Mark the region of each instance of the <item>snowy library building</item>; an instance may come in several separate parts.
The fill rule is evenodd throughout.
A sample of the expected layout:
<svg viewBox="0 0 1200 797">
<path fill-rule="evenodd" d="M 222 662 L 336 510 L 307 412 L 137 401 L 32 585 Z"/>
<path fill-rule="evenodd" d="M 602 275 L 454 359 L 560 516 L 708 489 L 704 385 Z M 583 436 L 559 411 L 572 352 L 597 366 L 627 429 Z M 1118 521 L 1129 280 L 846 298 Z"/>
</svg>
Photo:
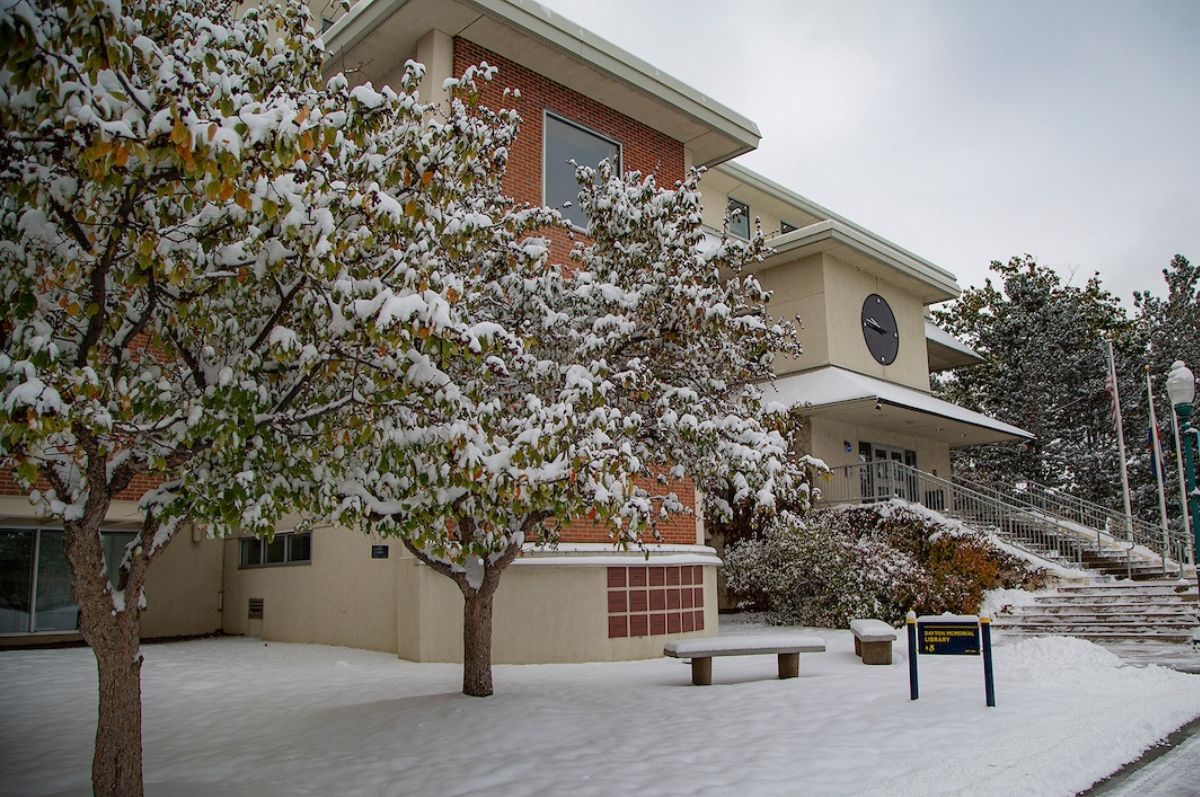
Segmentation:
<svg viewBox="0 0 1200 797">
<path fill-rule="evenodd" d="M 930 372 L 977 363 L 978 355 L 927 320 L 927 307 L 959 295 L 954 275 L 735 162 L 760 143 L 754 123 L 564 18 L 528 0 L 361 0 L 338 18 L 324 20 L 329 68 L 378 85 L 396 82 L 409 58 L 427 65 L 423 97 L 433 97 L 445 79 L 482 60 L 499 68 L 498 78 L 483 91 L 485 103 L 518 109 L 524 121 L 511 155 L 505 190 L 518 201 L 559 205 L 575 193 L 574 172 L 564 161 L 615 157 L 624 169 L 656 174 L 661 185 L 671 185 L 691 167 L 709 167 L 702 184 L 706 225 L 720 231 L 728 208 L 740 209 L 730 233 L 748 237 L 751 219 L 759 219 L 773 250 L 755 274 L 773 294 L 772 314 L 803 319 L 801 358 L 779 362 L 769 399 L 790 405 L 802 424 L 801 445 L 833 468 L 887 460 L 948 477 L 953 447 L 1027 439 L 1027 432 L 931 396 Z M 270 542 L 251 537 L 210 540 L 199 526 L 178 534 L 148 575 L 144 638 L 228 633 L 281 641 L 321 643 L 384 651 L 415 661 L 462 660 L 462 597 L 454 584 L 411 557 L 399 543 L 340 528 L 280 528 Z M 509 663 L 620 660 L 661 656 L 665 640 L 716 634 L 718 553 L 697 514 L 675 516 L 661 527 L 663 541 L 643 551 L 620 552 L 587 525 L 568 525 L 556 550 L 527 549 L 508 569 L 495 599 L 494 662 Z M 40 521 L 6 471 L 0 475 L 0 646 L 78 641 L 78 619 L 59 527 Z M 110 562 L 116 560 L 138 523 L 135 485 L 113 505 L 103 545 Z M 882 475 L 861 489 L 889 493 L 902 488 Z M 672 488 L 693 509 L 697 498 L 686 483 Z M 566 237 L 552 239 L 554 257 L 565 259 L 569 245 Z M 519 98 L 504 97 L 502 87 L 520 89 Z"/>
</svg>

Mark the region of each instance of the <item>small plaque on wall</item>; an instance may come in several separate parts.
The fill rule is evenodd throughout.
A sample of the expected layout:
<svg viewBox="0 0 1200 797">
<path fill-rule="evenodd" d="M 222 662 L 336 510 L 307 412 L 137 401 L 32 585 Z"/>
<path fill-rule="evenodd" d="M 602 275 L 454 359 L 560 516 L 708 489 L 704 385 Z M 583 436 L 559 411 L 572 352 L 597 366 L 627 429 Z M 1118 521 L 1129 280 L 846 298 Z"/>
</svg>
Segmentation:
<svg viewBox="0 0 1200 797">
<path fill-rule="evenodd" d="M 371 559 L 387 559 L 389 556 L 389 545 L 371 545 Z"/>
</svg>

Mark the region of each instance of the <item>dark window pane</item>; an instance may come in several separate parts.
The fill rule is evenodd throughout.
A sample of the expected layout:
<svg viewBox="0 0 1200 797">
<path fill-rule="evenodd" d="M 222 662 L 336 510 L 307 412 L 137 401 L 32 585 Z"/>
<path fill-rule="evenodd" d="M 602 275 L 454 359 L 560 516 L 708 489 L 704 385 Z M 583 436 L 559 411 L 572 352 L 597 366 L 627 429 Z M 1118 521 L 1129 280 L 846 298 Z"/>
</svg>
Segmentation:
<svg viewBox="0 0 1200 797">
<path fill-rule="evenodd" d="M 619 168 L 620 149 L 617 144 L 577 126 L 548 115 L 545 119 L 544 203 L 560 211 L 567 220 L 579 228 L 586 228 L 588 219 L 578 204 L 579 186 L 575 176 L 575 166 L 568 162 L 572 160 L 583 166 L 595 166 L 605 159 L 616 161 Z"/>
<path fill-rule="evenodd" d="M 728 226 L 729 233 L 744 239 L 749 239 L 750 235 L 750 227 L 749 208 L 747 204 L 735 200 L 729 199 L 728 208 L 730 215 Z"/>
<path fill-rule="evenodd" d="M 309 561 L 311 556 L 311 538 L 310 533 L 298 533 L 289 535 L 289 540 L 288 561 L 294 562 L 301 561 Z"/>
<path fill-rule="evenodd" d="M 63 545 L 64 532 L 41 530 L 38 552 L 36 597 L 35 602 L 35 631 L 61 630 L 70 631 L 78 627 L 78 608 L 74 600 L 70 577 L 70 572 Z"/>
<path fill-rule="evenodd" d="M 34 534 L 33 530 L 0 530 L 0 633 L 26 632 L 30 631 L 31 594 L 33 566 Z"/>
<path fill-rule="evenodd" d="M 240 566 L 256 565 L 261 563 L 260 540 L 255 539 L 244 539 L 240 541 Z"/>
<path fill-rule="evenodd" d="M 266 563 L 281 563 L 286 561 L 285 555 L 286 551 L 286 535 L 277 535 L 270 541 L 265 543 L 266 551 Z"/>
<path fill-rule="evenodd" d="M 119 584 L 119 578 L 120 566 L 125 554 L 125 548 L 135 537 L 135 533 L 125 532 L 108 532 L 102 534 L 101 539 L 110 583 L 115 587 Z"/>
</svg>

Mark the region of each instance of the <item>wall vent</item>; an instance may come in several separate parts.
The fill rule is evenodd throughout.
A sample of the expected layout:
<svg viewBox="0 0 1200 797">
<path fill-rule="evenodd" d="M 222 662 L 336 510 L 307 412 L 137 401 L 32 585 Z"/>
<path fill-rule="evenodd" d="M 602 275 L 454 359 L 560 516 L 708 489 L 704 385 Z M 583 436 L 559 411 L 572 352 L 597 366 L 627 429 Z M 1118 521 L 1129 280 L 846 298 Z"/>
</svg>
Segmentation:
<svg viewBox="0 0 1200 797">
<path fill-rule="evenodd" d="M 254 620 L 255 619 L 259 620 L 263 619 L 264 613 L 264 599 L 260 598 L 250 598 L 248 606 L 248 619 Z"/>
</svg>

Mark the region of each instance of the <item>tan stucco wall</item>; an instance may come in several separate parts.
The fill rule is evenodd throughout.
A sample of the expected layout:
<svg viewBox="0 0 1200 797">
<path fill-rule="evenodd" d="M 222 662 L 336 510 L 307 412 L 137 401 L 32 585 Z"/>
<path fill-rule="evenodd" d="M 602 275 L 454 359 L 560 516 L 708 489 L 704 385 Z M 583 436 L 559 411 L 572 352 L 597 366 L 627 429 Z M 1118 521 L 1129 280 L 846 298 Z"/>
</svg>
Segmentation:
<svg viewBox="0 0 1200 797">
<path fill-rule="evenodd" d="M 159 557 L 153 562 L 147 575 L 145 594 L 147 604 L 142 616 L 142 637 L 147 639 L 159 637 L 200 635 L 220 632 L 222 624 L 222 595 L 221 590 L 223 541 L 205 537 L 195 538 L 189 525 L 179 531 Z"/>
<path fill-rule="evenodd" d="M 781 375 L 826 364 L 829 360 L 825 292 L 825 273 L 821 254 L 816 254 L 784 265 L 764 270 L 756 275 L 761 285 L 774 294 L 766 308 L 773 318 L 791 321 L 799 320 L 799 335 L 804 351 L 800 358 L 788 358 L 777 356 L 774 363 L 776 373 Z"/>
<path fill-rule="evenodd" d="M 310 563 L 238 568 L 238 539 L 229 539 L 224 550 L 225 594 L 224 632 L 280 641 L 328 644 L 391 652 L 396 650 L 397 575 L 400 545 L 394 540 L 379 540 L 346 528 L 319 528 L 313 531 Z M 261 621 L 247 619 L 249 598 L 263 598 L 265 615 Z M 371 544 L 389 544 L 389 559 L 371 559 Z"/>
<path fill-rule="evenodd" d="M 814 417 L 809 420 L 811 427 L 812 454 L 822 459 L 830 468 L 858 464 L 858 446 L 860 441 L 884 445 L 917 452 L 917 469 L 946 478 L 950 476 L 949 447 L 947 443 L 903 434 L 884 428 L 850 424 L 822 417 Z M 845 452 L 845 442 L 851 443 L 851 452 Z"/>
<path fill-rule="evenodd" d="M 925 391 L 929 390 L 928 358 L 924 322 L 924 308 L 920 299 L 856 268 L 827 253 L 824 257 L 825 331 L 828 338 L 828 360 L 830 364 Z M 861 318 L 863 302 L 873 292 L 887 300 L 896 318 L 900 339 L 898 355 L 892 364 L 885 366 L 874 360 L 864 341 Z"/>
<path fill-rule="evenodd" d="M 779 375 L 832 365 L 927 391 L 929 387 L 928 357 L 925 338 L 924 307 L 919 298 L 840 260 L 830 253 L 819 253 L 764 270 L 756 275 L 762 285 L 774 294 L 767 310 L 773 317 L 791 320 L 800 317 L 800 339 L 805 351 L 799 359 L 776 357 L 775 370 Z M 900 345 L 896 361 L 886 366 L 875 361 L 865 343 L 861 323 L 863 301 L 873 293 L 883 296 L 895 314 L 900 335 Z"/>
<path fill-rule="evenodd" d="M 702 222 L 713 229 L 722 230 L 724 223 L 724 216 L 731 198 L 749 205 L 751 230 L 756 220 L 760 222 L 763 233 L 768 239 L 777 235 L 781 229 L 781 221 L 785 221 L 797 229 L 820 220 L 815 217 L 736 179 L 731 175 L 717 169 L 708 171 L 702 179 L 701 188 L 703 205 Z"/>
<path fill-rule="evenodd" d="M 717 632 L 716 567 L 704 567 L 705 630 L 690 633 L 608 639 L 607 573 L 606 566 L 557 566 L 513 564 L 504 574 L 495 598 L 493 636 L 493 663 L 537 663 L 624 660 L 661 657 L 664 643 L 670 639 L 711 636 Z M 408 646 L 398 650 L 400 657 L 420 661 L 462 661 L 462 597 L 457 587 L 447 578 L 412 560 L 408 560 L 409 575 L 421 600 L 417 621 L 422 631 L 419 644 L 413 644 L 415 633 L 400 633 Z M 646 564 L 642 556 L 629 556 L 630 565 Z"/>
</svg>

